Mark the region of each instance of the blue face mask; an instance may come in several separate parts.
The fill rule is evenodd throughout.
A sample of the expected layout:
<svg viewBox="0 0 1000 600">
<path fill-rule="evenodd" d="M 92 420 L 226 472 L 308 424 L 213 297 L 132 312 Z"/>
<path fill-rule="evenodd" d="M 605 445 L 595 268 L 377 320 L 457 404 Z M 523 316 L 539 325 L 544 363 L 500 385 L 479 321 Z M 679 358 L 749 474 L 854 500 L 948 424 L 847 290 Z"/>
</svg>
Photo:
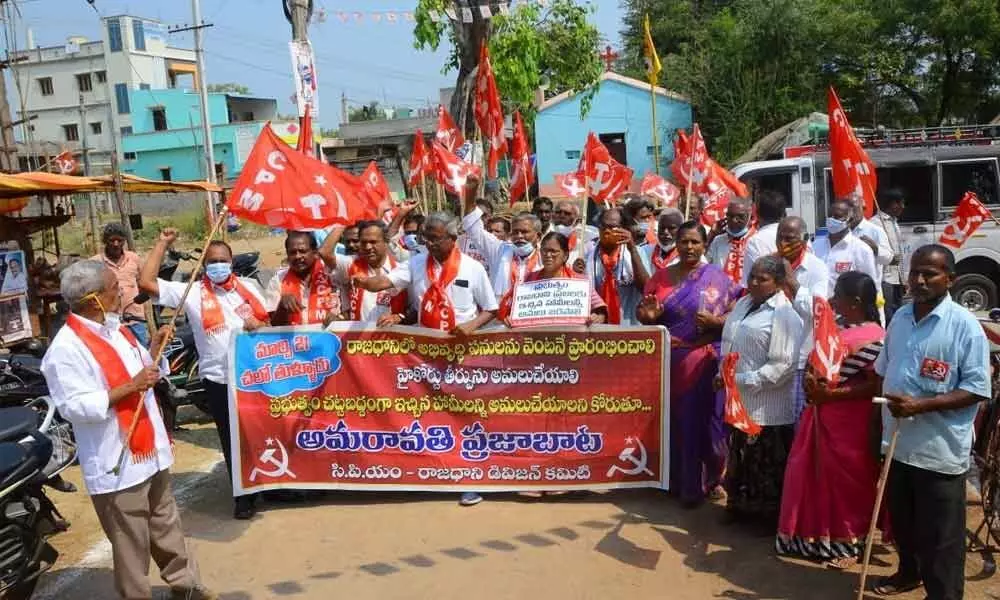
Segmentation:
<svg viewBox="0 0 1000 600">
<path fill-rule="evenodd" d="M 534 246 L 527 242 L 520 242 L 513 245 L 513 251 L 516 256 L 520 258 L 525 258 L 531 255 L 534 250 Z"/>
<path fill-rule="evenodd" d="M 650 228 L 650 224 L 647 222 L 641 222 L 636 225 L 637 231 L 643 235 L 647 234 Z"/>
<path fill-rule="evenodd" d="M 402 239 L 402 244 L 405 249 L 412 252 L 417 250 L 419 245 L 417 235 L 418 234 L 405 234 Z"/>
<path fill-rule="evenodd" d="M 848 222 L 845 220 L 841 220 L 830 217 L 826 218 L 826 224 L 829 234 L 834 235 L 841 233 L 848 228 Z"/>
<path fill-rule="evenodd" d="M 220 284 L 228 280 L 232 273 L 232 267 L 231 263 L 210 263 L 205 266 L 205 274 L 213 283 Z"/>
<path fill-rule="evenodd" d="M 750 228 L 749 224 L 742 229 L 736 232 L 729 231 L 729 235 L 734 238 L 739 239 L 744 237 L 748 233 Z"/>
</svg>

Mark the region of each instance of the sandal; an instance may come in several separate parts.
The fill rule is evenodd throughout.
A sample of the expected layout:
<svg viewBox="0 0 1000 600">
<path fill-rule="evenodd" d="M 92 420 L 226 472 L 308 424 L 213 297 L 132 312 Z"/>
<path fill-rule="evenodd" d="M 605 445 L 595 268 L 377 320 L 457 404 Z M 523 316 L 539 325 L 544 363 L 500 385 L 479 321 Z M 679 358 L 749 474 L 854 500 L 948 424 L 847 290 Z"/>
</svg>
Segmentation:
<svg viewBox="0 0 1000 600">
<path fill-rule="evenodd" d="M 915 580 L 904 579 L 897 574 L 883 578 L 874 586 L 873 591 L 877 594 L 884 596 L 892 596 L 908 592 L 916 589 L 921 586 L 921 581 Z"/>
<path fill-rule="evenodd" d="M 850 569 L 859 563 L 857 557 L 839 557 L 841 558 L 832 559 L 824 562 L 824 566 L 829 569 L 843 571 Z"/>
</svg>

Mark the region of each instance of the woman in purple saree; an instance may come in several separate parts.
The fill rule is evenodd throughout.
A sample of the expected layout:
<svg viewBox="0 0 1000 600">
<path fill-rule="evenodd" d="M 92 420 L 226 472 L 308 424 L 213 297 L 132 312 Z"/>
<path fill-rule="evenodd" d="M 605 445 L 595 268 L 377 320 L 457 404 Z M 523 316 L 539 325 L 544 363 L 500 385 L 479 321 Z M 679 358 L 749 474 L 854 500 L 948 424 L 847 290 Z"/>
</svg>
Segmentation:
<svg viewBox="0 0 1000 600">
<path fill-rule="evenodd" d="M 696 506 L 709 494 L 715 494 L 721 482 L 727 450 L 726 441 L 728 433 L 724 421 L 724 393 L 713 390 L 713 380 L 718 371 L 721 331 L 732 302 L 739 297 L 741 291 L 718 266 L 701 263 L 707 240 L 703 227 L 691 220 L 678 228 L 676 246 L 680 261 L 657 272 L 648 282 L 637 315 L 641 323 L 666 326 L 671 337 L 670 382 L 670 488 L 687 506 Z"/>
</svg>

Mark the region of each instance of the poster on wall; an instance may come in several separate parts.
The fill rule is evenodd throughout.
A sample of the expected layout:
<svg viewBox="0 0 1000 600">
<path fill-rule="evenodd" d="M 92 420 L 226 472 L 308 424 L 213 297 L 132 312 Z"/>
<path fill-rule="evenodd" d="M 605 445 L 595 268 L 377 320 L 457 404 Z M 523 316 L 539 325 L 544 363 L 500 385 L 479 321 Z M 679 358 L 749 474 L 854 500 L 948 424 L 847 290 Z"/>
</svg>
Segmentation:
<svg viewBox="0 0 1000 600">
<path fill-rule="evenodd" d="M 310 108 L 310 117 L 315 120 L 319 118 L 318 86 L 315 59 L 311 43 L 307 40 L 291 41 L 289 45 L 291 56 L 293 73 L 296 89 L 296 101 L 299 117 L 304 116 L 307 104 Z"/>
<path fill-rule="evenodd" d="M 15 251 L 10 251 L 0 252 L 0 296 L 7 296 L 27 293 L 27 276 L 24 261 L 24 253 L 20 250 Z"/>
<path fill-rule="evenodd" d="M 0 298 L 0 345 L 4 345 L 27 338 L 32 336 L 31 324 L 28 312 L 27 295 L 22 295 Z"/>
</svg>

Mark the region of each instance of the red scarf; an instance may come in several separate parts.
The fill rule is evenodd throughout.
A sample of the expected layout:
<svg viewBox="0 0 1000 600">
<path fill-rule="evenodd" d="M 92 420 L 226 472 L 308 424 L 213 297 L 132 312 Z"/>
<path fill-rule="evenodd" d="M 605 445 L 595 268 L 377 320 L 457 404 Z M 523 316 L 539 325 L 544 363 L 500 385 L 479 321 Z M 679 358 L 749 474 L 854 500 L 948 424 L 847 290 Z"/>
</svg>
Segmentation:
<svg viewBox="0 0 1000 600">
<path fill-rule="evenodd" d="M 521 259 L 516 256 L 512 257 L 510 272 L 510 281 L 509 288 L 512 289 L 527 278 L 527 276 L 535 271 L 538 265 L 540 252 L 537 248 L 527 259 Z M 525 278 L 519 276 L 520 269 L 519 267 L 521 263 L 525 263 Z"/>
<path fill-rule="evenodd" d="M 676 247 L 672 247 L 670 251 L 666 253 L 663 252 L 662 247 L 657 244 L 652 254 L 652 263 L 656 271 L 661 270 L 669 266 L 669 265 L 677 256 L 677 252 Z"/>
<path fill-rule="evenodd" d="M 244 301 L 244 304 L 237 308 L 236 312 L 242 319 L 252 316 L 263 323 L 267 322 L 269 318 L 268 312 L 257 298 L 233 274 L 223 284 L 214 284 L 207 276 L 203 277 L 201 298 L 202 324 L 205 331 L 208 335 L 213 335 L 225 329 L 225 320 L 222 309 L 213 286 L 217 285 L 227 292 L 236 291 Z"/>
<path fill-rule="evenodd" d="M 576 247 L 578 239 L 577 232 L 574 228 L 574 230 L 568 237 L 568 243 L 569 251 L 572 252 Z"/>
<path fill-rule="evenodd" d="M 795 260 L 790 263 L 792 272 L 794 275 L 794 271 L 803 263 L 807 249 L 804 244 L 798 256 Z"/>
<path fill-rule="evenodd" d="M 503 321 L 509 317 L 513 307 L 513 297 L 516 286 L 511 286 L 500 300 L 497 316 L 498 320 Z M 569 266 L 564 265 L 559 272 L 554 278 L 562 278 L 573 279 L 581 277 L 573 271 Z M 541 271 L 530 271 L 525 274 L 524 283 L 546 279 L 541 275 Z"/>
<path fill-rule="evenodd" d="M 458 275 L 461 258 L 461 253 L 454 247 L 435 277 L 434 268 L 435 259 L 428 254 L 426 264 L 426 277 L 429 285 L 421 300 L 420 319 L 421 326 L 442 331 L 452 331 L 456 325 L 455 313 L 453 303 L 446 290 Z"/>
<path fill-rule="evenodd" d="M 745 247 L 749 239 L 756 231 L 752 227 L 742 238 L 735 238 L 729 234 L 730 248 L 723 267 L 724 271 L 734 283 L 741 284 L 743 276 L 743 269 L 745 253 Z"/>
<path fill-rule="evenodd" d="M 288 325 L 316 324 L 324 324 L 328 315 L 336 313 L 339 308 L 339 301 L 329 276 L 321 260 L 316 259 L 314 263 L 309 277 L 310 287 L 306 322 L 303 324 L 301 311 L 288 315 Z M 301 277 L 289 268 L 281 281 L 281 294 L 301 299 L 304 282 Z"/>
<path fill-rule="evenodd" d="M 133 462 L 143 462 L 154 459 L 155 453 L 155 434 L 149 415 L 144 409 L 143 393 L 133 393 L 114 404 L 113 408 L 123 436 L 127 436 L 136 412 L 141 412 L 136 428 L 129 442 L 129 448 Z M 113 389 L 129 383 L 132 378 L 118 353 L 110 343 L 85 325 L 75 314 L 69 313 L 66 324 L 77 336 L 90 352 L 103 371 L 109 391 Z M 130 330 L 123 326 L 119 331 L 133 347 L 138 350 L 138 342 Z"/>
<path fill-rule="evenodd" d="M 350 308 L 350 319 L 354 321 L 364 321 L 362 313 L 363 298 L 366 291 L 359 287 L 354 286 L 351 291 Z M 370 266 L 367 260 L 359 257 L 352 262 L 348 270 L 348 280 L 353 281 L 355 277 L 367 277 L 370 272 Z M 403 314 L 406 310 L 408 300 L 407 291 L 398 291 L 389 301 L 390 310 L 392 314 Z M 387 255 L 385 260 L 388 260 L 390 269 L 395 268 L 397 263 L 391 255 Z"/>
<path fill-rule="evenodd" d="M 604 271 L 604 281 L 599 292 L 607 307 L 609 324 L 621 324 L 621 301 L 615 273 L 615 268 L 619 264 L 621 256 L 621 246 L 617 246 L 611 255 L 601 252 L 599 247 L 595 250 L 598 254 L 603 265 Z"/>
</svg>

